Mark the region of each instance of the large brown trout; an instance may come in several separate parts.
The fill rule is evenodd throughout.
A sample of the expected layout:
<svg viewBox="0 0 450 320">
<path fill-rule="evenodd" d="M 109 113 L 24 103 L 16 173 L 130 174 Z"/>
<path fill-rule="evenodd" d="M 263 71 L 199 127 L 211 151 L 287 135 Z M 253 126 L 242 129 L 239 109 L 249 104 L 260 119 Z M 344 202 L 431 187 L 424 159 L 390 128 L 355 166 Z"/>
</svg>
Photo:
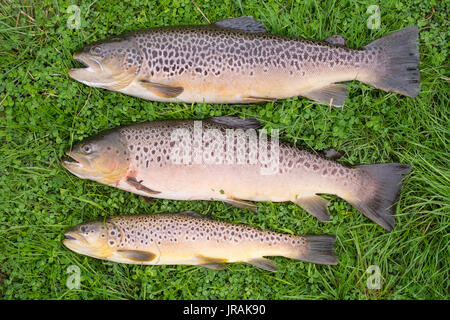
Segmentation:
<svg viewBox="0 0 450 320">
<path fill-rule="evenodd" d="M 243 200 L 280 202 L 292 201 L 311 214 L 322 220 L 329 220 L 327 201 L 317 194 L 332 194 L 343 198 L 385 229 L 390 230 L 394 227 L 394 207 L 402 179 L 410 170 L 409 165 L 393 163 L 347 167 L 336 162 L 279 140 L 275 134 L 269 138 L 262 129 L 257 136 L 258 121 L 254 119 L 243 119 L 232 117 L 214 117 L 203 121 L 189 120 L 172 120 L 148 122 L 110 130 L 76 144 L 67 154 L 75 161 L 63 160 L 62 165 L 78 177 L 92 180 L 145 196 L 178 200 L 215 200 L 224 201 L 236 206 L 254 209 L 256 205 Z"/>
<path fill-rule="evenodd" d="M 121 263 L 157 265 L 197 265 L 212 269 L 225 269 L 225 263 L 244 262 L 269 271 L 277 271 L 276 263 L 263 257 L 272 256 L 282 256 L 307 262 L 333 265 L 337 264 L 337 258 L 334 252 L 335 237 L 330 235 L 308 235 L 300 236 L 283 234 L 256 229 L 248 226 L 215 221 L 195 212 L 183 212 L 178 214 L 168 214 L 119 216 L 103 221 L 84 223 L 68 231 L 63 244 L 73 251 L 92 257 Z"/>
<path fill-rule="evenodd" d="M 250 16 L 220 21 L 209 25 L 169 27 L 157 27 L 124 35 L 102 42 L 92 44 L 74 54 L 74 59 L 84 64 L 86 68 L 70 69 L 69 76 L 87 85 L 120 92 L 150 100 L 181 102 L 230 103 L 254 103 L 299 96 L 304 96 L 326 105 L 343 106 L 347 94 L 347 86 L 338 82 L 357 80 L 386 91 L 399 93 L 411 97 L 416 97 L 420 89 L 419 63 L 417 42 L 418 30 L 416 26 L 410 27 L 381 38 L 358 50 L 349 49 L 331 37 L 324 41 L 314 41 L 267 34 L 264 25 Z"/>
</svg>

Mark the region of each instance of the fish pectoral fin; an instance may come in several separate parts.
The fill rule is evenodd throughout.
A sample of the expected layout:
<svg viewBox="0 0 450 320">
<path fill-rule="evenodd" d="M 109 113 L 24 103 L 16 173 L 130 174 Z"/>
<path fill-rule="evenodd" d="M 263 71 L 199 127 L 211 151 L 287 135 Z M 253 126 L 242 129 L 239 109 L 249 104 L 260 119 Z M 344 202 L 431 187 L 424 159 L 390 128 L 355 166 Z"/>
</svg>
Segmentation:
<svg viewBox="0 0 450 320">
<path fill-rule="evenodd" d="M 162 84 L 152 82 L 145 80 L 139 80 L 139 82 L 142 86 L 156 95 L 163 98 L 174 98 L 180 95 L 184 90 L 184 88 L 179 86 L 173 86 Z"/>
<path fill-rule="evenodd" d="M 273 102 L 277 100 L 276 98 L 266 97 L 259 97 L 253 96 L 249 96 L 247 97 L 243 97 L 243 100 L 248 103 L 256 103 L 269 102 Z"/>
<path fill-rule="evenodd" d="M 250 16 L 244 16 L 242 17 L 234 18 L 221 20 L 214 23 L 212 25 L 222 28 L 234 29 L 235 30 L 252 33 L 263 33 L 268 32 L 264 24 Z"/>
<path fill-rule="evenodd" d="M 210 219 L 212 218 L 208 215 L 203 214 L 193 211 L 183 211 L 178 214 L 180 214 L 195 218 L 206 219 Z"/>
<path fill-rule="evenodd" d="M 130 185 L 134 187 L 138 190 L 146 192 L 152 194 L 158 194 L 162 192 L 156 191 L 146 187 L 142 184 L 142 179 L 141 181 L 137 181 L 136 178 L 132 177 L 128 177 L 126 180 L 126 182 Z"/>
<path fill-rule="evenodd" d="M 327 42 L 333 45 L 342 46 L 346 46 L 346 38 L 340 35 L 334 35 L 325 39 L 325 42 Z"/>
<path fill-rule="evenodd" d="M 257 213 L 257 209 L 258 209 L 257 205 L 253 204 L 253 203 L 237 199 L 229 198 L 225 200 L 223 200 L 223 201 L 231 205 L 240 209 L 246 209 L 255 213 Z"/>
<path fill-rule="evenodd" d="M 343 84 L 331 84 L 324 87 L 313 89 L 302 93 L 302 95 L 317 102 L 328 105 L 338 107 L 342 107 L 345 102 L 348 90 L 347 89 L 347 85 Z"/>
<path fill-rule="evenodd" d="M 272 272 L 276 272 L 279 270 L 278 269 L 275 263 L 271 260 L 264 258 L 256 258 L 258 259 L 254 259 L 246 261 L 246 263 L 250 264 L 261 269 Z"/>
<path fill-rule="evenodd" d="M 298 197 L 295 202 L 299 206 L 310 214 L 322 221 L 330 221 L 330 215 L 327 207 L 329 203 L 328 201 L 317 195 L 311 195 L 313 196 Z"/>
<path fill-rule="evenodd" d="M 256 129 L 261 127 L 261 125 L 260 121 L 254 118 L 241 119 L 241 118 L 230 116 L 220 116 L 216 117 L 212 117 L 208 119 L 208 121 L 234 128 L 241 129 Z"/>
<path fill-rule="evenodd" d="M 117 250 L 117 253 L 123 257 L 136 262 L 141 262 L 152 261 L 156 256 L 156 254 L 150 252 L 137 250 Z"/>
</svg>

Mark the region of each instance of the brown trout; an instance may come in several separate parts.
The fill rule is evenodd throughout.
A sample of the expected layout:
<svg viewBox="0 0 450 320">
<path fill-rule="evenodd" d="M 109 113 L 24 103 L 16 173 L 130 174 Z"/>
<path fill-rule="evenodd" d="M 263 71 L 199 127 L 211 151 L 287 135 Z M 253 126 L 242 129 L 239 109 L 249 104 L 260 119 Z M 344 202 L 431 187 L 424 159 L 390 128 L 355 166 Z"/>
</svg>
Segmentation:
<svg viewBox="0 0 450 320">
<path fill-rule="evenodd" d="M 102 88 L 146 99 L 167 102 L 244 103 L 255 103 L 298 96 L 303 96 L 326 105 L 343 106 L 347 94 L 347 86 L 338 82 L 357 80 L 383 90 L 413 97 L 417 96 L 420 89 L 419 63 L 417 42 L 418 30 L 415 25 L 381 38 L 358 50 L 347 48 L 335 36 L 323 41 L 313 41 L 278 35 L 267 34 L 264 25 L 250 16 L 224 20 L 208 25 L 169 27 L 158 27 L 123 35 L 103 42 L 94 43 L 73 55 L 74 59 L 84 64 L 86 68 L 71 69 L 68 76 L 89 86 Z"/>
<path fill-rule="evenodd" d="M 338 262 L 334 250 L 335 237 L 330 235 L 308 235 L 300 236 L 283 234 L 261 230 L 247 226 L 215 221 L 195 212 L 188 211 L 177 214 L 169 214 L 118 216 L 103 221 L 84 223 L 68 231 L 65 235 L 64 245 L 75 252 L 92 257 L 120 263 L 158 265 L 197 265 L 207 268 L 220 270 L 225 268 L 225 263 L 241 262 L 248 263 L 268 271 L 277 271 L 277 267 L 274 262 L 263 257 L 272 256 L 280 256 L 312 263 L 334 265 Z"/>
<path fill-rule="evenodd" d="M 329 220 L 328 202 L 318 194 L 332 194 L 346 200 L 369 218 L 387 230 L 391 230 L 394 225 L 394 205 L 401 188 L 400 181 L 410 170 L 410 166 L 396 163 L 365 165 L 347 167 L 339 163 L 302 149 L 292 144 L 278 140 L 274 133 L 270 137 L 261 129 L 258 135 L 256 129 L 260 126 L 258 120 L 224 116 L 210 118 L 202 121 L 190 120 L 176 120 L 156 121 L 132 125 L 106 131 L 75 145 L 67 154 L 73 161 L 63 160 L 62 165 L 75 175 L 83 179 L 88 179 L 148 197 L 182 200 L 220 200 L 241 208 L 255 209 L 256 205 L 244 200 L 281 202 L 292 201 L 309 213 L 323 221 Z"/>
</svg>

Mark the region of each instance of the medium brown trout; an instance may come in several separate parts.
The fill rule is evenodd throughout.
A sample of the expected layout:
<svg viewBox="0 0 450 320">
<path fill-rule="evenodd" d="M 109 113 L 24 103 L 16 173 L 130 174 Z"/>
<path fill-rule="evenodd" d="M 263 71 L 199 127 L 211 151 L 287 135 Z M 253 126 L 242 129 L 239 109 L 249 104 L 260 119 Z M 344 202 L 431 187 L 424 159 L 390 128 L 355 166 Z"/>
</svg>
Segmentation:
<svg viewBox="0 0 450 320">
<path fill-rule="evenodd" d="M 243 200 L 280 202 L 291 201 L 321 220 L 329 220 L 328 202 L 318 194 L 332 194 L 343 198 L 385 229 L 390 230 L 394 227 L 394 207 L 402 179 L 410 170 L 410 166 L 397 163 L 347 166 L 299 148 L 292 144 L 280 141 L 275 133 L 269 138 L 262 129 L 257 135 L 258 120 L 223 116 L 210 118 L 202 121 L 190 120 L 176 120 L 156 121 L 132 125 L 103 132 L 77 144 L 66 154 L 75 161 L 63 160 L 62 165 L 78 177 L 92 180 L 145 196 L 177 200 L 215 200 L 224 201 L 241 208 L 255 209 L 255 204 Z"/>
<path fill-rule="evenodd" d="M 315 41 L 268 34 L 263 24 L 250 16 L 224 20 L 208 25 L 169 27 L 157 27 L 124 35 L 102 42 L 91 44 L 73 55 L 74 59 L 84 64 L 86 68 L 71 69 L 68 76 L 89 86 L 103 88 L 146 99 L 167 102 L 244 103 L 254 103 L 299 96 L 303 96 L 327 105 L 343 106 L 347 93 L 347 86 L 338 82 L 357 80 L 386 91 L 398 93 L 415 98 L 420 90 L 420 78 L 418 68 L 418 30 L 416 26 L 406 28 L 377 40 L 359 50 L 349 49 L 341 42 L 343 38 L 330 37 L 325 41 Z"/>
<path fill-rule="evenodd" d="M 197 265 L 212 269 L 225 269 L 225 263 L 244 262 L 269 271 L 277 271 L 276 263 L 263 257 L 272 256 L 280 256 L 312 263 L 333 265 L 337 264 L 337 258 L 334 252 L 335 237 L 330 235 L 308 235 L 300 236 L 283 234 L 256 229 L 248 226 L 215 221 L 195 212 L 183 212 L 178 214 L 134 215 L 113 217 L 105 221 L 84 223 L 68 231 L 65 235 L 64 245 L 75 252 L 92 257 L 121 263 L 157 265 Z"/>
</svg>

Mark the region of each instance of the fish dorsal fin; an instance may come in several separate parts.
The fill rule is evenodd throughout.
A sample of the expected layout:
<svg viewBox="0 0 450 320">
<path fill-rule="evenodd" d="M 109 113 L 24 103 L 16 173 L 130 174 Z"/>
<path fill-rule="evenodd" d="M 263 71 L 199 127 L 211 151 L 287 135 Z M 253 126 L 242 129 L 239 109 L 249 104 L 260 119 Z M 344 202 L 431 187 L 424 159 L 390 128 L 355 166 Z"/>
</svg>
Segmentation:
<svg viewBox="0 0 450 320">
<path fill-rule="evenodd" d="M 137 250 L 125 250 L 121 249 L 123 250 L 117 250 L 117 253 L 123 257 L 136 262 L 141 262 L 152 261 L 156 256 L 155 254 L 150 252 Z"/>
<path fill-rule="evenodd" d="M 180 212 L 181 215 L 185 215 L 190 217 L 204 219 L 211 219 L 210 217 L 204 214 L 201 214 L 197 212 L 193 211 L 184 211 Z"/>
<path fill-rule="evenodd" d="M 160 97 L 165 98 L 174 98 L 180 95 L 184 90 L 184 88 L 179 86 L 173 86 L 162 84 L 151 82 L 144 79 L 140 80 L 139 81 L 140 85 L 150 91 L 154 94 Z"/>
<path fill-rule="evenodd" d="M 345 37 L 344 37 L 340 35 L 334 35 L 325 39 L 325 42 L 327 42 L 333 45 L 340 46 L 346 46 L 346 41 Z"/>
<path fill-rule="evenodd" d="M 261 127 L 261 124 L 257 119 L 253 118 L 242 119 L 237 117 L 229 116 L 222 116 L 218 117 L 212 117 L 208 119 L 210 121 L 219 124 L 238 129 L 257 129 Z"/>
<path fill-rule="evenodd" d="M 347 94 L 347 85 L 343 84 L 331 84 L 326 86 L 318 88 L 313 89 L 302 93 L 302 95 L 308 98 L 320 103 L 337 107 L 342 107 L 345 102 Z"/>
<path fill-rule="evenodd" d="M 256 258 L 258 259 L 254 259 L 246 261 L 246 263 L 250 264 L 261 269 L 273 272 L 277 272 L 278 270 L 277 266 L 276 266 L 275 262 L 265 258 Z"/>
<path fill-rule="evenodd" d="M 317 195 L 312 195 L 310 196 L 298 197 L 295 202 L 299 206 L 310 214 L 322 221 L 329 221 L 330 217 L 329 212 L 327 207 L 329 203 L 324 199 Z"/>
<path fill-rule="evenodd" d="M 267 32 L 267 30 L 263 23 L 257 20 L 250 16 L 245 16 L 241 17 L 221 20 L 212 24 L 222 28 L 226 28 L 251 33 L 263 33 Z"/>
</svg>

